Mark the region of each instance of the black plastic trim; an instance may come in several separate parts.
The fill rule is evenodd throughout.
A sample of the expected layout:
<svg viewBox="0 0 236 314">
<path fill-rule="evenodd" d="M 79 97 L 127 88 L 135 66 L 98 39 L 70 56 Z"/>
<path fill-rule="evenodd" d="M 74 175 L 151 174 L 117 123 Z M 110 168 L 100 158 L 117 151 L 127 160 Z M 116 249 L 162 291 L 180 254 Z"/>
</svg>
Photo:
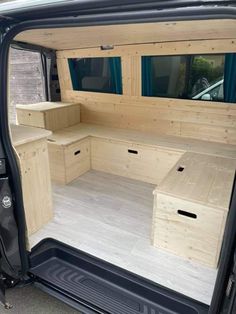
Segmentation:
<svg viewBox="0 0 236 314">
<path fill-rule="evenodd" d="M 210 8 L 222 9 L 223 8 L 228 8 L 229 10 L 235 6 L 235 1 L 229 0 L 191 0 L 170 0 L 154 1 L 132 0 L 125 0 L 127 1 L 119 0 L 79 0 L 75 1 L 66 1 L 55 4 L 42 4 L 25 8 L 24 6 L 19 8 L 4 10 L 1 14 L 6 18 L 14 18 L 22 21 L 32 19 L 37 19 L 44 18 L 45 14 L 49 17 L 59 17 L 72 14 L 74 16 L 79 15 L 81 16 L 89 14 L 121 12 L 136 11 L 143 12 L 148 10 L 159 11 L 159 12 L 164 11 L 176 10 L 180 9 L 195 10 L 203 8 L 207 10 Z M 179 12 L 176 12 L 175 16 L 179 16 Z"/>
<path fill-rule="evenodd" d="M 9 45 L 17 34 L 25 30 L 41 28 L 84 26 L 114 24 L 151 22 L 188 20 L 219 19 L 236 19 L 236 8 L 233 6 L 224 6 L 221 0 L 221 6 L 216 6 L 217 1 L 211 1 L 211 5 L 204 6 L 207 1 L 197 1 L 199 6 L 195 7 L 186 7 L 167 9 L 158 10 L 145 7 L 137 11 L 136 3 L 143 3 L 143 1 L 126 1 L 126 4 L 135 4 L 131 12 L 125 10 L 125 5 L 122 12 L 116 12 L 118 6 L 122 1 L 92 1 L 86 0 L 76 2 L 77 8 L 71 9 L 68 2 L 60 6 L 59 5 L 47 6 L 37 14 L 35 9 L 29 10 L 24 10 L 12 12 L 2 17 L 1 23 L 4 24 L 6 21 L 10 28 L 2 41 L 0 52 L 1 77 L 0 88 L 0 101 L 1 107 L 0 123 L 1 139 L 6 156 L 10 165 L 11 173 L 14 178 L 13 187 L 17 206 L 15 211 L 19 234 L 19 244 L 22 261 L 22 267 L 23 273 L 27 268 L 27 253 L 25 247 L 25 232 L 24 213 L 20 179 L 19 172 L 9 135 L 7 112 L 7 85 Z M 111 13 L 107 14 L 98 14 L 97 8 L 103 8 L 107 9 Z M 18 19 L 34 19 L 30 21 L 22 22 Z M 82 10 L 87 10 L 86 15 L 82 15 Z M 65 14 L 63 18 L 58 18 L 61 13 Z M 115 6 L 113 12 L 111 5 Z M 74 13 L 75 17 L 71 17 Z M 111 6 L 105 5 L 107 3 Z M 57 18 L 50 18 L 57 16 Z"/>
<path fill-rule="evenodd" d="M 232 194 L 230 205 L 230 209 L 228 214 L 221 252 L 221 256 L 219 264 L 219 268 L 217 278 L 213 295 L 209 312 L 209 314 L 216 314 L 221 313 L 222 305 L 224 301 L 226 288 L 227 286 L 231 268 L 229 266 L 233 265 L 234 261 L 234 255 L 236 244 L 236 185 L 236 175 L 235 177 L 234 184 Z"/>
<path fill-rule="evenodd" d="M 59 292 L 65 297 L 77 302 L 79 306 L 82 305 L 99 313 L 110 313 L 114 314 L 118 313 L 135 314 L 147 313 L 186 314 L 207 314 L 209 306 L 178 293 L 123 269 L 109 263 L 96 257 L 69 246 L 56 240 L 48 238 L 43 240 L 33 248 L 30 258 L 31 269 L 29 274 L 34 277 L 35 282 L 39 282 L 52 291 Z"/>
</svg>

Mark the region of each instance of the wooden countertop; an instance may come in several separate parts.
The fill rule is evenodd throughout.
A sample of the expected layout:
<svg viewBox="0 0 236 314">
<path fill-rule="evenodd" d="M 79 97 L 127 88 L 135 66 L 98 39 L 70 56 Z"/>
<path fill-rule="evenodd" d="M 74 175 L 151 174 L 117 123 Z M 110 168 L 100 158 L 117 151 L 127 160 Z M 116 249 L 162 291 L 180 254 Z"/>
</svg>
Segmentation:
<svg viewBox="0 0 236 314">
<path fill-rule="evenodd" d="M 200 203 L 204 205 L 228 211 L 236 167 L 236 159 L 227 158 L 216 156 L 212 156 L 195 153 L 185 153 L 179 160 L 175 166 L 168 174 L 165 178 L 154 191 L 154 193 L 160 193 L 186 200 L 196 203 Z M 183 167 L 180 170 L 179 167 Z"/>
<path fill-rule="evenodd" d="M 49 138 L 50 143 L 60 145 L 68 145 L 82 139 L 90 136 L 123 141 L 152 146 L 156 146 L 184 152 L 193 152 L 225 157 L 236 158 L 236 145 L 223 144 L 214 142 L 210 142 L 187 138 L 183 138 L 172 136 L 168 136 L 159 134 L 148 133 L 132 130 L 113 128 L 91 124 L 80 123 L 80 124 L 54 132 Z"/>
<path fill-rule="evenodd" d="M 21 145 L 34 141 L 49 137 L 52 133 L 53 132 L 44 129 L 32 127 L 17 125 L 11 124 L 10 127 L 12 138 L 13 145 L 16 147 L 20 145 Z"/>
<path fill-rule="evenodd" d="M 24 105 L 19 105 L 21 104 L 16 105 L 17 110 L 18 109 L 31 111 L 44 112 L 50 110 L 58 109 L 61 108 L 71 106 L 78 106 L 79 104 L 70 103 L 58 102 L 40 102 L 40 103 Z"/>
</svg>

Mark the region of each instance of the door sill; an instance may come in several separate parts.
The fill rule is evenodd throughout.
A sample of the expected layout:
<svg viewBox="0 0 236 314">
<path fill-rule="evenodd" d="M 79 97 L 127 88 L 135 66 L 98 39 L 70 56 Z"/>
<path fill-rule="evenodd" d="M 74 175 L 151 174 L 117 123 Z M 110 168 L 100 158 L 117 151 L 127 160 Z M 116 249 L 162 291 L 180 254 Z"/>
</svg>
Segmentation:
<svg viewBox="0 0 236 314">
<path fill-rule="evenodd" d="M 50 238 L 43 240 L 33 248 L 30 254 L 30 263 L 31 267 L 29 273 L 34 279 L 36 285 L 43 290 L 84 313 L 135 314 L 172 314 L 176 313 L 181 314 L 204 314 L 208 312 L 208 306 L 190 298 L 166 288 L 95 257 Z"/>
</svg>

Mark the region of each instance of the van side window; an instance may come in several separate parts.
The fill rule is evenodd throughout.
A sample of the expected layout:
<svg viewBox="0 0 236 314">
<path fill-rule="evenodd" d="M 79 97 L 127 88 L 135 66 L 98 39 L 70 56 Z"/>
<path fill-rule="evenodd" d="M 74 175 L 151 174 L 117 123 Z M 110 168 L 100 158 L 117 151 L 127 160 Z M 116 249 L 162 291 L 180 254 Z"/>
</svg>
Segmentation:
<svg viewBox="0 0 236 314">
<path fill-rule="evenodd" d="M 236 70 L 234 74 L 232 72 L 230 64 L 232 65 L 232 58 L 236 68 L 236 61 L 235 54 L 206 54 L 202 55 L 187 55 L 165 56 L 142 56 L 142 96 L 160 97 L 177 98 L 199 100 L 219 101 L 232 102 L 236 102 L 236 89 L 233 94 L 230 85 L 233 81 L 236 86 Z"/>
<path fill-rule="evenodd" d="M 122 94 L 122 85 L 121 62 L 121 57 L 97 57 L 95 58 L 76 58 L 68 59 L 71 77 L 73 88 L 73 90 L 81 91 L 98 92 L 105 93 Z"/>
<path fill-rule="evenodd" d="M 26 50 L 11 48 L 10 51 L 10 56 L 9 60 L 10 64 L 10 73 L 9 77 L 10 83 L 10 94 L 9 115 L 9 119 L 11 123 L 16 123 L 16 110 L 15 108 L 16 104 L 30 104 L 42 102 L 46 100 L 45 88 L 44 77 L 42 68 L 42 64 L 41 57 L 40 53 Z"/>
</svg>

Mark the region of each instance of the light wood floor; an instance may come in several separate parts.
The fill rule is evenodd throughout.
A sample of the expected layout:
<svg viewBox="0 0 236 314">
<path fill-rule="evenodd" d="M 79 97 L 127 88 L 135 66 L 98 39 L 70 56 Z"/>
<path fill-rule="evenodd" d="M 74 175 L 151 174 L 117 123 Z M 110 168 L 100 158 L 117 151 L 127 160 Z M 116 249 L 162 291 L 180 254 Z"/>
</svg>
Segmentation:
<svg viewBox="0 0 236 314">
<path fill-rule="evenodd" d="M 58 186 L 54 185 L 53 190 L 55 215 L 53 220 L 30 238 L 31 247 L 44 238 L 51 237 L 68 244 L 149 279 L 160 284 L 203 302 L 209 304 L 211 299 L 216 276 L 216 270 L 202 266 L 161 250 L 155 248 L 150 245 L 152 210 L 153 197 L 152 193 L 154 185 L 95 171 L 89 171 L 74 182 L 66 186 Z"/>
</svg>

